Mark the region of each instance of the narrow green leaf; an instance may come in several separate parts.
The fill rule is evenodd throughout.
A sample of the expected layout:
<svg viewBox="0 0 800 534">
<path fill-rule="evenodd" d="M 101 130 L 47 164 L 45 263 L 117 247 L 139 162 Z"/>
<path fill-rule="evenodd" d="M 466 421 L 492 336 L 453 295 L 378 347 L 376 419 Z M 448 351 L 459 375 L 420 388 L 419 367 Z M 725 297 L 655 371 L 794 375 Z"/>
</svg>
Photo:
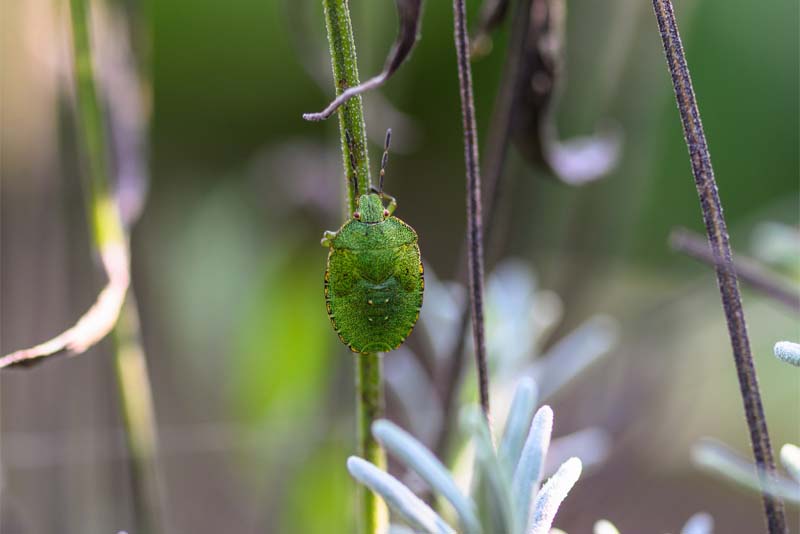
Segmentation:
<svg viewBox="0 0 800 534">
<path fill-rule="evenodd" d="M 527 524 L 530 513 L 532 493 L 536 490 L 541 479 L 546 455 L 549 447 L 553 425 L 553 410 L 545 404 L 535 414 L 518 464 L 515 471 L 512 486 L 514 509 L 521 527 Z"/>
<path fill-rule="evenodd" d="M 398 480 L 369 462 L 358 457 L 352 456 L 347 461 L 348 470 L 354 478 L 381 496 L 387 504 L 393 510 L 414 528 L 428 534 L 455 534 L 455 530 L 451 527 L 434 511 Z"/>
<path fill-rule="evenodd" d="M 496 455 L 488 425 L 485 417 L 478 407 L 474 406 L 463 413 L 463 421 L 465 430 L 472 436 L 475 449 L 475 455 L 476 467 L 473 479 L 475 495 L 481 511 L 484 531 L 491 533 L 512 533 L 515 525 L 510 488 L 511 484 Z"/>
<path fill-rule="evenodd" d="M 536 384 L 531 378 L 523 377 L 517 387 L 507 419 L 498 455 L 502 464 L 511 476 L 519 460 L 525 437 L 526 432 L 530 427 L 530 423 L 536 402 Z"/>
<path fill-rule="evenodd" d="M 530 526 L 528 530 L 529 534 L 548 534 L 556 514 L 561 504 L 580 476 L 582 468 L 579 458 L 571 458 L 565 462 L 547 482 L 540 491 L 536 499 Z"/>
<path fill-rule="evenodd" d="M 373 434 L 384 446 L 388 451 L 399 459 L 407 466 L 411 468 L 437 492 L 450 502 L 458 514 L 462 526 L 467 533 L 477 533 L 481 531 L 474 503 L 461 493 L 451 475 L 442 463 L 426 448 L 408 433 L 387 420 L 379 420 L 374 423 L 372 427 Z"/>
</svg>

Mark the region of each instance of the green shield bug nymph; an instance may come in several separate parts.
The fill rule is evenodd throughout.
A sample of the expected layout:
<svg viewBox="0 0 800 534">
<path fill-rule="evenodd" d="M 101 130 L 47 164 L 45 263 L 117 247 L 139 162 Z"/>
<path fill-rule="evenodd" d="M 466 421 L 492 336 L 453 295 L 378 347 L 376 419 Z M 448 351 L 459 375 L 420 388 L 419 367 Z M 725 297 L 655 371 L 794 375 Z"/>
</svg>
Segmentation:
<svg viewBox="0 0 800 534">
<path fill-rule="evenodd" d="M 417 234 L 409 225 L 392 215 L 397 205 L 396 200 L 383 192 L 383 182 L 391 133 L 388 129 L 380 172 L 380 188 L 358 198 L 357 209 L 337 232 L 325 232 L 321 245 L 329 247 L 324 286 L 326 308 L 333 327 L 342 342 L 356 353 L 386 352 L 398 348 L 411 332 L 419 316 L 423 298 L 424 278 Z M 353 170 L 354 191 L 358 192 L 358 181 L 349 132 L 347 138 L 351 148 L 351 166 Z M 388 206 L 384 207 L 384 198 L 389 200 Z"/>
</svg>

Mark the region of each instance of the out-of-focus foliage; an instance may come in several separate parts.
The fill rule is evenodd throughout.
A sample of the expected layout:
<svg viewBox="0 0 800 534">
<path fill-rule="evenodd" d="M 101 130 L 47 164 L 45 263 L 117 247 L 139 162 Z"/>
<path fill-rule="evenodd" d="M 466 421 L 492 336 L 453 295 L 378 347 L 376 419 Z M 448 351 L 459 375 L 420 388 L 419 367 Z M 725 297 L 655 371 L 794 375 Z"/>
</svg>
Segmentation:
<svg viewBox="0 0 800 534">
<path fill-rule="evenodd" d="M 351 532 L 352 506 L 343 460 L 353 447 L 352 355 L 340 346 L 326 319 L 321 285 L 326 252 L 317 245 L 320 231 L 341 225 L 342 169 L 335 123 L 309 124 L 300 117 L 330 96 L 309 77 L 292 43 L 286 2 L 275 0 L 150 2 L 130 20 L 153 33 L 151 55 L 135 38 L 134 52 L 151 62 L 150 194 L 141 222 L 132 230 L 133 284 L 139 301 L 162 443 L 170 516 L 177 532 Z M 574 334 L 600 332 L 595 348 L 607 354 L 548 398 L 560 420 L 549 456 L 555 457 L 559 440 L 575 435 L 607 453 L 575 487 L 558 518 L 567 533 L 588 532 L 598 517 L 611 517 L 621 532 L 668 531 L 702 508 L 714 516 L 717 532 L 756 532 L 763 524 L 758 496 L 726 485 L 691 466 L 690 449 L 700 436 L 710 435 L 741 451 L 748 450 L 734 371 L 712 271 L 671 253 L 665 242 L 673 226 L 703 227 L 652 13 L 647 2 L 570 0 L 566 17 L 566 76 L 556 122 L 564 138 L 589 134 L 604 117 L 618 123 L 625 143 L 619 167 L 603 181 L 575 190 L 540 178 L 512 151 L 507 166 L 509 181 L 498 216 L 508 222 L 499 251 L 522 262 L 497 268 L 494 280 L 519 280 L 486 310 L 500 338 L 490 339 L 494 402 L 499 415 L 511 404 L 514 371 L 539 369 Z M 51 1 L 6 2 L 1 19 L 2 159 L 0 207 L 0 353 L 27 345 L 63 328 L 89 304 L 102 283 L 91 266 L 69 108 L 58 101 L 58 64 L 64 61 L 65 23 Z M 797 238 L 798 186 L 798 2 L 778 0 L 768 8 L 742 0 L 675 1 L 734 247 L 779 269 L 796 284 L 800 279 Z M 22 524 L 31 532 L 85 533 L 133 530 L 125 455 L 116 434 L 120 426 L 107 351 L 102 345 L 82 357 L 0 377 L 3 484 L 1 526 Z M 397 214 L 417 229 L 427 270 L 449 285 L 464 234 L 463 152 L 449 3 L 426 2 L 421 37 L 412 55 L 379 95 L 366 95 L 368 128 L 378 132 L 371 148 L 375 162 L 386 127 L 393 127 L 396 148 L 385 186 L 400 201 Z M 797 340 L 796 317 L 745 287 L 744 303 L 773 443 L 798 443 L 797 375 L 771 355 L 775 339 Z M 393 2 L 353 2 L 352 7 L 362 77 L 380 70 L 396 30 Z M 446 319 L 419 325 L 403 351 L 385 356 L 388 383 L 413 385 L 427 329 L 437 352 L 451 342 Z M 401 401 L 389 389 L 387 414 L 431 446 L 423 429 L 436 426 L 436 389 L 405 389 Z M 493 52 L 473 64 L 479 137 L 485 139 L 508 34 L 504 26 L 495 35 Z M 305 11 L 325 57 L 321 4 L 314 0 L 290 0 Z M 428 287 L 422 318 L 448 314 Z M 405 426 L 404 407 L 410 403 L 423 425 Z M 468 368 L 463 399 L 475 398 Z M 470 0 L 467 6 L 476 23 L 480 2 Z M 573 372 L 574 362 L 552 369 Z M 324 61 L 320 76 L 332 84 Z M 519 275 L 534 265 L 538 276 Z"/>
<path fill-rule="evenodd" d="M 714 522 L 712 517 L 706 513 L 698 513 L 689 518 L 681 530 L 680 534 L 712 534 Z M 593 534 L 620 534 L 619 530 L 609 520 L 601 520 L 595 523 L 593 530 Z"/>
<path fill-rule="evenodd" d="M 475 463 L 472 475 L 470 497 L 458 487 L 453 477 L 434 455 L 406 432 L 386 420 L 375 422 L 373 434 L 388 450 L 428 484 L 430 489 L 452 504 L 458 518 L 458 529 L 450 525 L 398 480 L 358 457 L 348 459 L 348 469 L 353 477 L 379 494 L 396 513 L 416 530 L 431 534 L 501 532 L 524 534 L 548 534 L 559 507 L 581 474 L 581 461 L 574 457 L 565 461 L 543 486 L 545 459 L 549 448 L 553 424 L 553 409 L 545 405 L 534 414 L 536 388 L 531 380 L 523 380 L 518 387 L 498 454 L 495 449 L 485 417 L 476 409 L 464 412 L 464 425 L 475 447 Z"/>
</svg>

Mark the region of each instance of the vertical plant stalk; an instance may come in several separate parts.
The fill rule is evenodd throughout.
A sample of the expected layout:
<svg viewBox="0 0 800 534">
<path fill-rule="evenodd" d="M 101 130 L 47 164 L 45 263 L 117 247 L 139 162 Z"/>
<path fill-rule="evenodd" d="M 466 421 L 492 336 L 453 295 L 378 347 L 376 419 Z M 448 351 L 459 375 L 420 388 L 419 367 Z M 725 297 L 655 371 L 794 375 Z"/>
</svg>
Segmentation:
<svg viewBox="0 0 800 534">
<path fill-rule="evenodd" d="M 362 98 L 357 94 L 337 110 L 343 158 L 343 170 L 347 193 L 346 216 L 350 216 L 357 209 L 357 195 L 368 194 L 371 184 Z M 331 55 L 331 59 L 336 95 L 338 96 L 348 88 L 359 84 L 356 50 L 354 41 L 348 0 L 323 0 L 326 26 Z M 358 191 L 354 191 L 350 178 L 352 173 L 350 155 L 351 147 L 346 138 L 347 131 L 353 140 L 352 150 L 358 173 Z"/>
<path fill-rule="evenodd" d="M 345 180 L 347 196 L 345 204 L 346 217 L 350 216 L 357 208 L 357 195 L 368 194 L 371 185 L 362 99 L 360 95 L 350 99 L 337 110 L 343 158 L 343 173 Z M 381 354 L 377 353 L 356 355 L 357 438 L 359 456 L 384 469 L 386 465 L 385 453 L 371 433 L 371 424 L 381 416 L 384 410 Z M 332 68 L 337 97 L 348 88 L 359 85 L 356 50 L 354 40 L 348 0 L 323 0 L 324 13 L 331 56 Z M 368 489 L 358 484 L 357 489 L 358 510 L 361 532 L 365 534 L 385 534 L 388 530 L 388 511 L 382 499 Z M 351 149 L 358 173 L 358 191 L 354 191 L 351 179 Z M 353 143 L 347 142 L 348 133 Z"/>
<path fill-rule="evenodd" d="M 467 28 L 465 0 L 453 0 L 454 22 L 454 34 L 458 71 L 462 112 L 462 122 L 464 134 L 467 199 L 467 226 L 468 276 L 474 348 L 477 368 L 480 403 L 485 416 L 489 419 L 489 395 L 488 372 L 484 326 L 483 285 L 484 280 L 482 231 L 481 190 L 478 144 L 471 71 L 469 38 Z"/>
<path fill-rule="evenodd" d="M 110 178 L 110 149 L 106 132 L 106 121 L 98 95 L 91 48 L 88 0 L 70 0 L 78 117 L 78 129 L 85 153 L 88 175 L 86 186 L 87 209 L 93 244 L 106 264 L 114 264 L 114 268 L 107 267 L 107 273 L 123 272 L 130 277 L 129 242 L 118 205 L 111 193 Z M 156 463 L 157 432 L 153 413 L 152 390 L 146 370 L 146 363 L 139 339 L 138 315 L 130 289 L 127 300 L 122 309 L 122 317 L 115 322 L 114 331 L 116 340 L 115 364 L 123 418 L 126 430 L 125 436 L 132 463 L 131 475 L 137 519 L 143 532 L 156 533 L 165 532 L 161 514 L 161 486 Z"/>
<path fill-rule="evenodd" d="M 383 417 L 384 407 L 384 398 L 382 376 L 382 358 L 379 352 L 370 354 L 356 355 L 357 428 L 358 450 L 360 456 L 386 470 L 386 453 L 371 432 L 372 424 Z M 362 533 L 375 534 L 386 534 L 388 530 L 388 510 L 383 500 L 367 488 L 357 489 Z"/>
<path fill-rule="evenodd" d="M 689 151 L 692 169 L 700 201 L 710 247 L 713 255 L 719 288 L 732 346 L 735 363 L 755 460 L 760 472 L 762 489 L 770 482 L 763 477 L 775 477 L 775 466 L 747 332 L 745 320 L 725 222 L 708 149 L 693 88 L 675 18 L 670 0 L 652 0 L 662 40 Z M 782 534 L 787 532 L 784 508 L 781 499 L 762 493 L 769 533 Z"/>
<path fill-rule="evenodd" d="M 495 214 L 499 206 L 502 193 L 501 180 L 504 176 L 505 163 L 509 146 L 511 125 L 520 79 L 520 66 L 523 50 L 529 27 L 529 16 L 532 0 L 517 0 L 512 25 L 503 75 L 496 96 L 486 144 L 486 157 L 484 161 L 484 189 L 487 199 L 483 229 L 491 245 L 501 239 L 501 232 Z M 461 381 L 465 361 L 464 341 L 470 318 L 465 308 L 458 323 L 457 341 L 444 363 L 444 370 L 440 375 L 442 384 L 440 393 L 444 412 L 443 423 L 434 441 L 434 450 L 438 457 L 446 458 L 451 432 L 448 422 L 456 410 L 456 394 Z M 460 254 L 456 278 L 462 283 L 466 277 L 467 250 L 465 245 Z M 497 252 L 496 244 L 493 252 Z"/>
<path fill-rule="evenodd" d="M 90 226 L 94 245 L 101 252 L 109 246 L 119 246 L 127 249 L 127 242 L 119 210 L 110 192 L 109 167 L 109 147 L 105 130 L 105 123 L 97 91 L 89 33 L 89 23 L 88 0 L 71 0 L 71 11 L 74 69 L 77 88 L 78 129 L 85 153 L 88 170 L 88 178 L 86 182 Z"/>
<path fill-rule="evenodd" d="M 165 501 L 164 488 L 159 462 L 155 415 L 146 359 L 141 345 L 138 308 L 133 293 L 129 292 L 114 333 L 116 351 L 115 370 L 120 396 L 126 439 L 130 457 L 129 465 L 135 491 L 133 495 L 135 517 L 141 532 L 146 533 L 166 532 L 164 512 Z"/>
</svg>

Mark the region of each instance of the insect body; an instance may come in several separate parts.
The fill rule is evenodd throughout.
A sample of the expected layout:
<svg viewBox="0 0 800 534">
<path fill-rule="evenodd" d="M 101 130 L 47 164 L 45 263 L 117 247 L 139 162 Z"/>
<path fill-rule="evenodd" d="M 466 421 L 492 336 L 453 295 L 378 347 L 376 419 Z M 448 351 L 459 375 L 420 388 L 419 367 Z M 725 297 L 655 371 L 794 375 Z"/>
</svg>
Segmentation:
<svg viewBox="0 0 800 534">
<path fill-rule="evenodd" d="M 321 243 L 329 248 L 324 288 L 327 313 L 341 341 L 356 353 L 384 352 L 398 348 L 410 333 L 418 319 L 423 297 L 424 279 L 417 234 L 409 225 L 392 215 L 396 206 L 395 200 L 380 191 L 359 196 L 358 208 L 337 232 L 326 232 Z M 385 151 L 381 173 L 382 179 L 387 156 Z M 384 208 L 384 197 L 391 199 L 389 205 Z M 390 136 L 387 132 L 387 149 Z"/>
</svg>

